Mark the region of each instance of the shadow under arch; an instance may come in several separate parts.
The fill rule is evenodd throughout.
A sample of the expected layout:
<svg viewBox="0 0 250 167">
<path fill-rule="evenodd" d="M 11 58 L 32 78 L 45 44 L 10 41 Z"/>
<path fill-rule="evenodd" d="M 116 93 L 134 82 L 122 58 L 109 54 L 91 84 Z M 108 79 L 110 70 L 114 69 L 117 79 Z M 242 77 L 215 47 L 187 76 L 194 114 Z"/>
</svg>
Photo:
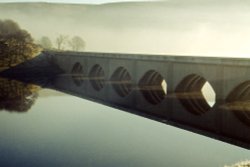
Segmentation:
<svg viewBox="0 0 250 167">
<path fill-rule="evenodd" d="M 123 67 L 118 67 L 112 75 L 110 80 L 112 85 L 112 86 L 119 96 L 124 97 L 131 93 L 132 91 L 132 80 L 131 76 L 127 70 Z"/>
<path fill-rule="evenodd" d="M 207 112 L 212 108 L 215 103 L 216 97 L 216 95 L 213 89 L 209 83 L 206 79 L 196 74 L 191 74 L 187 76 L 177 85 L 177 86 L 175 90 L 176 95 L 179 100 L 184 107 L 186 108 L 186 110 L 195 115 L 199 115 L 203 114 Z"/>
<path fill-rule="evenodd" d="M 164 99 L 167 93 L 167 84 L 165 80 L 161 74 L 154 70 L 150 70 L 146 72 L 140 80 L 139 83 L 139 88 L 142 94 L 146 100 L 150 103 L 154 105 L 156 105 L 162 102 Z"/>
<path fill-rule="evenodd" d="M 78 62 L 76 62 L 73 67 L 71 71 L 72 78 L 76 86 L 80 86 L 82 85 L 84 80 L 83 79 L 84 75 L 84 71 L 82 65 Z"/>
<path fill-rule="evenodd" d="M 226 108 L 234 113 L 234 114 L 241 122 L 250 127 L 250 80 L 249 80 L 240 84 L 233 89 L 229 94 L 226 99 L 226 105 L 225 103 Z"/>
<path fill-rule="evenodd" d="M 89 80 L 92 86 L 96 91 L 100 91 L 104 86 L 105 80 L 104 81 L 105 76 L 103 68 L 98 64 L 95 64 L 91 69 L 89 75 Z"/>
</svg>

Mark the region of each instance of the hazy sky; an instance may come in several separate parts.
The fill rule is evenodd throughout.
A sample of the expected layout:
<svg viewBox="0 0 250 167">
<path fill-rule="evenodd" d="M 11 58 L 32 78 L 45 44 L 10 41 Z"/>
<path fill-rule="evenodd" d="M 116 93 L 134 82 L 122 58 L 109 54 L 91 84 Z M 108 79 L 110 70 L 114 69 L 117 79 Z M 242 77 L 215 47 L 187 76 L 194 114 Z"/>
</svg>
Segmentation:
<svg viewBox="0 0 250 167">
<path fill-rule="evenodd" d="M 82 3 L 89 4 L 87 3 L 98 4 L 104 3 L 115 2 L 120 2 L 135 1 L 159 1 L 157 0 L 1 0 L 1 2 L 50 2 L 65 3 Z"/>
<path fill-rule="evenodd" d="M 75 5 L 67 7 L 63 5 L 45 5 L 43 8 L 33 4 L 16 6 L 14 5 L 0 5 L 0 19 L 10 19 L 14 20 L 24 29 L 28 30 L 32 35 L 35 40 L 39 40 L 42 36 L 49 36 L 54 44 L 59 34 L 64 34 L 70 37 L 77 35 L 82 37 L 86 42 L 86 51 L 101 52 L 130 53 L 176 55 L 208 56 L 231 57 L 249 57 L 250 53 L 250 33 L 249 29 L 250 25 L 250 1 L 224 0 L 220 1 L 214 0 L 164 0 L 164 2 L 142 3 L 133 4 L 133 3 L 124 4 L 96 5 L 92 6 L 84 5 Z M 93 3 L 124 2 L 125 0 L 76 0 L 71 1 L 67 0 L 61 0 L 61 2 L 77 3 Z M 27 2 L 44 1 L 50 0 L 26 0 Z M 15 2 L 12 0 L 0 0 L 2 2 L 10 1 Z M 25 1 L 25 0 L 14 0 L 16 2 Z M 59 2 L 59 0 L 53 0 L 53 2 Z M 134 0 L 127 0 L 125 1 L 136 1 Z"/>
</svg>

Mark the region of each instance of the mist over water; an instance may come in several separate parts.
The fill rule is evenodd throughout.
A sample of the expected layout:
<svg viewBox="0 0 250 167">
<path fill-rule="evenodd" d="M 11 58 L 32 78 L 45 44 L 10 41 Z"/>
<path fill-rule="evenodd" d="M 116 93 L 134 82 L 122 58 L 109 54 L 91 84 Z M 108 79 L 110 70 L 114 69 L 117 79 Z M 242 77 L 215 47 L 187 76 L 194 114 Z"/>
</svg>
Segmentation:
<svg viewBox="0 0 250 167">
<path fill-rule="evenodd" d="M 204 2 L 196 0 L 186 2 L 178 0 L 177 1 L 124 3 L 117 3 L 101 5 L 66 5 L 39 3 L 40 4 L 0 4 L 0 12 L 1 18 L 12 19 L 18 22 L 20 26 L 26 28 L 36 38 L 46 35 L 54 39 L 60 34 L 64 34 L 72 36 L 77 35 L 83 37 L 86 42 L 86 51 L 134 53 L 156 54 L 192 55 L 203 56 L 249 57 L 250 52 L 250 34 L 249 30 L 250 22 L 250 6 L 249 2 L 223 1 L 218 2 L 212 1 L 208 1 Z"/>
</svg>

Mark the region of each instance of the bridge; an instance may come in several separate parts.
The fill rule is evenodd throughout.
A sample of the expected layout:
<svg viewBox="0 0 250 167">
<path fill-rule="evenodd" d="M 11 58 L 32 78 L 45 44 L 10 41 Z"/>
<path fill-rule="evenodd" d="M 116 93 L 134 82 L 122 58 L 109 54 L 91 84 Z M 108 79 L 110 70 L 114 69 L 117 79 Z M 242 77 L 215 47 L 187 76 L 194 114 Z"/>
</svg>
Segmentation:
<svg viewBox="0 0 250 167">
<path fill-rule="evenodd" d="M 113 107 L 141 116 L 216 139 L 249 149 L 250 149 L 250 82 L 249 78 L 250 74 L 250 59 L 222 58 L 179 56 L 142 55 L 128 54 L 102 53 L 80 52 L 60 52 L 48 51 L 42 53 L 36 58 L 13 68 L 2 73 L 3 76 L 11 77 L 28 82 L 32 82 L 44 87 L 57 90 L 102 104 Z"/>
</svg>

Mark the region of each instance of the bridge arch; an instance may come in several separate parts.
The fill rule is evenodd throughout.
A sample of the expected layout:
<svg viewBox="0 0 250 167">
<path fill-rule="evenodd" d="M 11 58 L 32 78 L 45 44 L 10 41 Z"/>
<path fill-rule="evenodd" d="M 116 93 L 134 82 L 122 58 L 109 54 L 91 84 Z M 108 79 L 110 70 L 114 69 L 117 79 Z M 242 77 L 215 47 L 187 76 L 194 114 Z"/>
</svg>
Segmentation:
<svg viewBox="0 0 250 167">
<path fill-rule="evenodd" d="M 140 91 L 146 100 L 150 103 L 154 105 L 156 105 L 162 102 L 164 99 L 167 93 L 167 83 L 166 81 L 160 73 L 154 70 L 150 70 L 146 72 L 139 81 L 139 87 Z"/>
<path fill-rule="evenodd" d="M 250 80 L 249 80 L 240 84 L 233 89 L 229 94 L 226 99 L 226 108 L 233 112 L 234 114 L 241 122 L 250 127 Z"/>
<path fill-rule="evenodd" d="M 204 78 L 196 74 L 191 74 L 182 79 L 182 80 L 177 86 L 175 90 L 176 95 L 179 100 L 181 103 L 186 109 L 188 111 L 193 114 L 198 115 L 199 115 L 203 114 L 207 112 L 214 106 L 216 99 L 216 94 L 214 90 L 208 81 Z"/>
<path fill-rule="evenodd" d="M 131 76 L 128 71 L 124 67 L 120 66 L 115 70 L 110 79 L 112 86 L 116 92 L 119 96 L 124 97 L 128 95 L 132 92 L 132 80 Z"/>
<path fill-rule="evenodd" d="M 83 67 L 79 62 L 76 62 L 72 68 L 71 73 L 72 78 L 76 86 L 80 86 L 82 85 L 84 80 L 83 81 L 84 76 L 84 72 Z"/>
<path fill-rule="evenodd" d="M 105 82 L 105 74 L 103 68 L 98 64 L 94 64 L 96 65 L 93 65 L 90 71 L 89 76 L 89 80 L 92 86 L 96 91 L 101 91 L 99 90 L 103 89 Z"/>
</svg>

